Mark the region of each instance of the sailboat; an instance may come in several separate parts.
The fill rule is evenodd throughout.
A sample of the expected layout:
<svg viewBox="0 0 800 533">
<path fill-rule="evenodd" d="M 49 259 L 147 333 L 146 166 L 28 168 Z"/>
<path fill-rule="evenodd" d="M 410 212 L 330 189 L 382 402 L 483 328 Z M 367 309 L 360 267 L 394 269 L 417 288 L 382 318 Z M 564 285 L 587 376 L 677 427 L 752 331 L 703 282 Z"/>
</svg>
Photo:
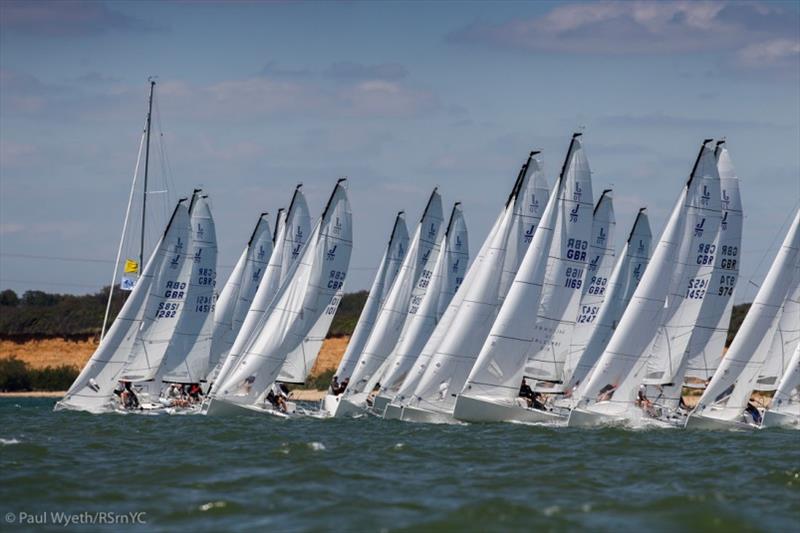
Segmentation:
<svg viewBox="0 0 800 533">
<path fill-rule="evenodd" d="M 334 416 L 349 416 L 363 412 L 366 406 L 368 397 L 373 391 L 366 386 L 375 384 L 374 374 L 379 372 L 384 362 L 391 354 L 405 328 L 412 309 L 417 306 L 426 293 L 432 269 L 440 250 L 443 218 L 441 196 L 435 188 L 430 196 L 416 229 L 401 267 L 378 315 L 374 327 L 356 364 L 346 389 L 338 402 Z"/>
<path fill-rule="evenodd" d="M 210 363 L 211 367 L 215 368 L 230 349 L 240 329 L 264 274 L 273 251 L 273 234 L 270 227 L 268 213 L 261 213 L 251 235 L 224 287 L 215 302 L 214 323 Z M 216 374 L 210 380 L 216 379 Z"/>
<path fill-rule="evenodd" d="M 645 208 L 640 208 L 621 253 L 607 284 L 606 296 L 594 321 L 595 326 L 585 347 L 573 364 L 569 357 L 565 365 L 564 394 L 570 407 L 577 388 L 584 384 L 592 369 L 605 349 L 633 295 L 649 262 L 652 236 L 648 217 Z M 567 373 L 572 366 L 572 373 Z"/>
<path fill-rule="evenodd" d="M 461 205 L 458 201 L 453 207 L 447 227 L 442 240 L 441 249 L 429 278 L 427 291 L 419 302 L 412 305 L 408 322 L 393 352 L 384 364 L 385 370 L 374 375 L 372 379 L 373 383 L 368 383 L 366 390 L 379 386 L 379 391 L 373 401 L 373 410 L 377 413 L 382 414 L 386 406 L 391 400 L 449 305 L 463 280 L 469 259 L 468 234 Z"/>
<path fill-rule="evenodd" d="M 762 428 L 775 427 L 791 427 L 795 429 L 800 429 L 800 344 L 798 344 L 792 357 L 778 385 L 769 408 L 765 411 L 761 425 Z"/>
<path fill-rule="evenodd" d="M 264 321 L 242 351 L 238 362 L 223 378 L 206 407 L 207 414 L 249 411 L 286 416 L 268 402 L 269 395 L 287 355 L 300 344 L 326 309 L 333 296 L 342 288 L 347 275 L 352 247 L 352 217 L 343 179 L 338 181 L 306 244 L 299 252 L 299 257 L 264 315 Z"/>
<path fill-rule="evenodd" d="M 55 406 L 55 410 L 80 410 L 95 413 L 114 412 L 120 403 L 113 397 L 122 373 L 126 368 L 145 319 L 149 294 L 155 279 L 163 279 L 162 271 L 170 268 L 176 257 L 180 262 L 181 250 L 185 245 L 188 226 L 188 215 L 187 198 L 179 200 L 161 238 L 117 317 L 93 354 L 65 395 Z M 166 309 L 162 301 L 162 309 L 152 310 L 150 317 L 158 319 L 156 313 L 171 313 L 173 309 Z M 172 280 L 168 290 L 172 291 L 172 287 L 177 280 Z"/>
<path fill-rule="evenodd" d="M 569 349 L 569 338 L 574 325 L 584 280 L 592 225 L 592 189 L 590 168 L 581 142 L 581 133 L 572 136 L 561 172 L 535 235 L 505 300 L 455 403 L 454 415 L 456 419 L 466 421 L 509 421 L 536 422 L 556 419 L 558 415 L 539 409 L 531 408 L 518 396 L 526 375 L 540 379 L 553 380 L 559 375 Z"/>
<path fill-rule="evenodd" d="M 233 329 L 239 329 L 232 341 L 229 336 L 221 349 L 218 366 L 214 371 L 210 380 L 214 383 L 221 383 L 238 363 L 240 356 L 250 340 L 262 328 L 267 316 L 267 311 L 272 303 L 282 283 L 284 283 L 297 261 L 310 232 L 310 216 L 308 206 L 300 184 L 295 189 L 288 208 L 285 212 L 279 212 L 275 235 L 273 241 L 273 250 L 264 273 L 242 323 L 234 322 Z"/>
<path fill-rule="evenodd" d="M 473 364 L 479 348 L 487 336 L 521 261 L 537 231 L 549 190 L 543 173 L 538 151 L 533 151 L 521 169 L 505 204 L 481 248 L 475 261 L 469 269 L 459 290 L 399 390 L 393 402 L 386 408 L 384 416 L 414 422 L 439 423 L 452 423 L 453 393 L 459 390 Z"/>
<path fill-rule="evenodd" d="M 405 213 L 400 210 L 395 219 L 386 249 L 381 259 L 367 298 L 345 352 L 337 368 L 333 383 L 323 401 L 322 410 L 330 416 L 334 413 L 343 390 L 339 390 L 342 386 L 346 388 L 353 370 L 374 326 L 379 312 L 399 271 L 407 250 L 409 238 L 405 220 Z"/>
<path fill-rule="evenodd" d="M 585 386 L 580 388 L 575 398 L 577 406 L 570 413 L 569 426 L 579 426 L 613 424 L 636 424 L 646 417 L 639 394 L 648 362 L 648 355 L 659 332 L 672 316 L 670 295 L 678 299 L 674 307 L 688 299 L 701 301 L 710 285 L 710 272 L 698 274 L 697 267 L 703 268 L 714 263 L 716 252 L 714 245 L 720 221 L 720 183 L 713 149 L 709 145 L 713 140 L 708 139 L 703 142 L 688 180 L 677 201 L 646 271 L 614 333 Z M 684 334 L 690 337 L 691 329 Z"/>
<path fill-rule="evenodd" d="M 719 429 L 735 428 L 746 429 L 758 427 L 761 416 L 749 402 L 779 322 L 779 315 L 787 295 L 791 292 L 794 274 L 800 255 L 800 209 L 794 217 L 784 241 L 764 280 L 734 340 L 695 408 L 686 421 L 686 428 Z"/>
</svg>

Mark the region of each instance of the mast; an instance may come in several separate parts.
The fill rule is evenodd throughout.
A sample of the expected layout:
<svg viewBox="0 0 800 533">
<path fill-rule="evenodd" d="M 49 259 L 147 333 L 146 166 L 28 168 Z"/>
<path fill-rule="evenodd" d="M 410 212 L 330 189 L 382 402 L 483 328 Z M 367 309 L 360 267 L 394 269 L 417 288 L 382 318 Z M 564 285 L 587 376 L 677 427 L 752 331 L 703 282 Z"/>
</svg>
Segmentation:
<svg viewBox="0 0 800 533">
<path fill-rule="evenodd" d="M 147 191 L 148 181 L 149 159 L 151 128 L 152 105 L 153 99 L 154 87 L 156 83 L 152 78 L 149 78 L 150 83 L 150 87 L 147 118 L 146 125 L 146 138 L 145 161 L 143 188 L 142 217 L 141 228 L 140 250 L 139 255 L 139 272 L 140 274 L 144 263 L 144 245 L 145 237 L 146 215 Z"/>
</svg>

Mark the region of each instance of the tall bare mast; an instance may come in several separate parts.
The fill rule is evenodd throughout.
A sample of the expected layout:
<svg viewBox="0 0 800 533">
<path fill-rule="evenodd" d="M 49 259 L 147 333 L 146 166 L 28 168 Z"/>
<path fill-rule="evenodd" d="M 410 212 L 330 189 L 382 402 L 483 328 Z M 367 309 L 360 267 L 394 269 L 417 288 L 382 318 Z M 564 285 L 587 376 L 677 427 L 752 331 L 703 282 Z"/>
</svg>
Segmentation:
<svg viewBox="0 0 800 533">
<path fill-rule="evenodd" d="M 139 272 L 140 274 L 144 263 L 144 250 L 145 236 L 146 214 L 147 192 L 148 180 L 150 141 L 151 128 L 152 106 L 154 89 L 156 82 L 150 77 L 150 86 L 148 110 L 146 125 L 146 138 L 145 161 L 143 188 L 142 210 L 141 233 L 139 257 Z"/>
</svg>

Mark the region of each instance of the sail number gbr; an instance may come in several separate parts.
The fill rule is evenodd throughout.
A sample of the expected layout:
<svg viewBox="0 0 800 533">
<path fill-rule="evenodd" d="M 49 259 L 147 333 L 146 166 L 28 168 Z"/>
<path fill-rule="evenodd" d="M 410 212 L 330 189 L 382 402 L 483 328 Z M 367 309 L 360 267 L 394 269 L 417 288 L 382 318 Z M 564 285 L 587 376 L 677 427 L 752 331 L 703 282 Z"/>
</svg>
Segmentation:
<svg viewBox="0 0 800 533">
<path fill-rule="evenodd" d="M 345 272 L 331 270 L 329 274 L 329 280 L 327 286 L 328 289 L 337 290 L 341 288 L 343 284 L 345 277 Z"/>
</svg>

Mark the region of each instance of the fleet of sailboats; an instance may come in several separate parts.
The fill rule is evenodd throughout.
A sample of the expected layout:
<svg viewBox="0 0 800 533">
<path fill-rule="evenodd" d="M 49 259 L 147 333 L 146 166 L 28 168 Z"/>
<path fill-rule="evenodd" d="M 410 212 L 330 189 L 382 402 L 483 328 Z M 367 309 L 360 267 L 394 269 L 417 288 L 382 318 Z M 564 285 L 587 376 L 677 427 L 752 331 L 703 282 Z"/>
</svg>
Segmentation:
<svg viewBox="0 0 800 533">
<path fill-rule="evenodd" d="M 431 193 L 411 236 L 402 210 L 395 217 L 362 313 L 323 401 L 316 407 L 290 401 L 286 386 L 306 382 L 343 297 L 353 243 L 353 224 L 346 179 L 338 180 L 314 225 L 301 185 L 296 186 L 287 208 L 278 210 L 273 227 L 267 212 L 259 217 L 226 283 L 219 290 L 216 232 L 208 195 L 198 189 L 178 203 L 145 264 L 143 228 L 138 260 L 122 280 L 129 296 L 92 356 L 56 409 L 108 413 L 229 415 L 254 412 L 276 416 L 360 417 L 366 415 L 420 423 L 509 422 L 574 426 L 677 427 L 709 429 L 800 428 L 800 210 L 794 215 L 782 244 L 729 350 L 724 347 L 739 279 L 744 214 L 737 175 L 725 141 L 704 140 L 655 247 L 646 208 L 639 209 L 619 254 L 613 246 L 617 229 L 613 190 L 604 190 L 596 199 L 582 133 L 573 134 L 554 187 L 548 187 L 540 151 L 532 151 L 517 175 L 507 199 L 471 264 L 464 207 L 456 201 L 446 218 L 438 188 Z M 142 223 L 144 229 L 153 88 L 152 81 L 146 128 Z M 697 406 L 686 405 L 684 395 L 700 388 Z"/>
</svg>

